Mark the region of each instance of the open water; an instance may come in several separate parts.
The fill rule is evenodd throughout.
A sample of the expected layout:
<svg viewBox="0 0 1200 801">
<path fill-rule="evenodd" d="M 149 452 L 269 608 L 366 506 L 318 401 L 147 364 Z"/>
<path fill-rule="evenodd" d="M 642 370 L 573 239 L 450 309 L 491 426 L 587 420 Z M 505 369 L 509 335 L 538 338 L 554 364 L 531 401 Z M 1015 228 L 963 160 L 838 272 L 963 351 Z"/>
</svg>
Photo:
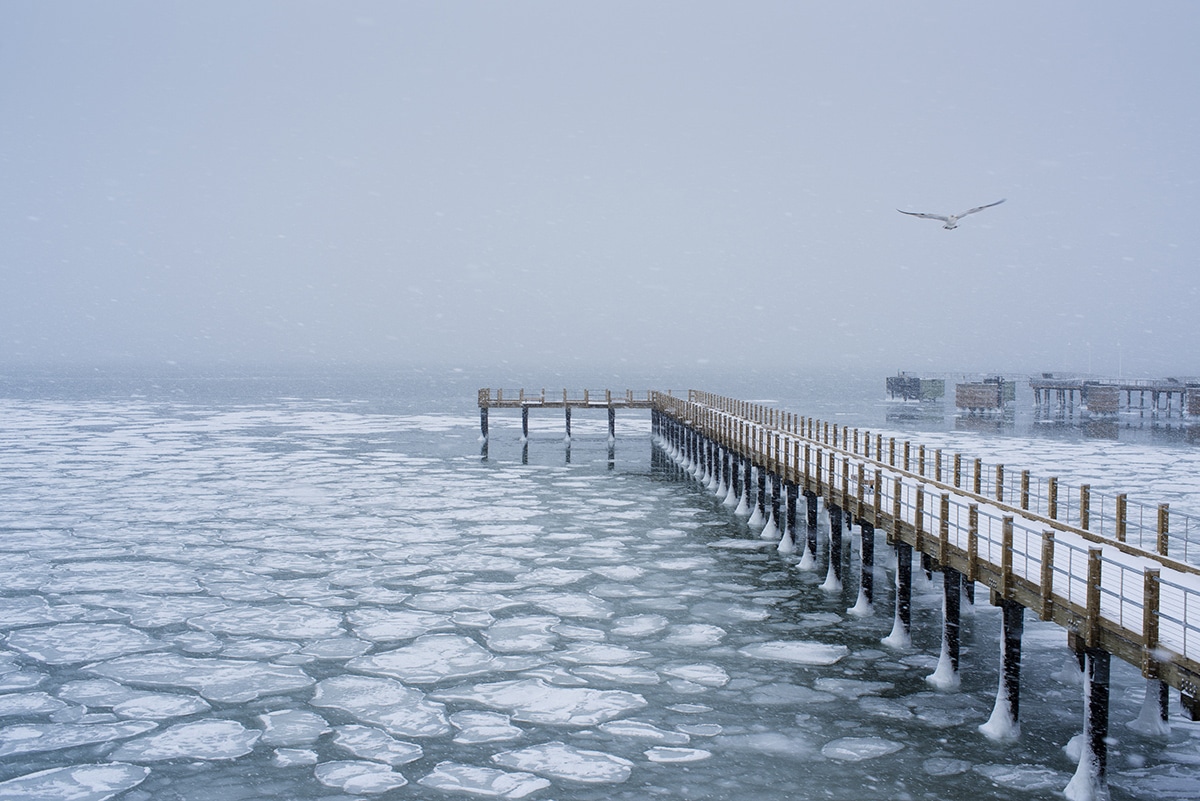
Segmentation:
<svg viewBox="0 0 1200 801">
<path fill-rule="evenodd" d="M 519 414 L 493 411 L 488 455 L 482 459 L 474 391 L 488 378 L 414 373 L 395 376 L 167 378 L 7 376 L 0 406 L 0 798 L 151 799 L 533 798 L 538 799 L 1059 799 L 1077 764 L 1064 748 L 1082 728 L 1083 689 L 1063 632 L 1026 616 L 1020 738 L 999 744 L 982 736 L 997 687 L 999 617 L 982 592 L 964 615 L 961 685 L 949 691 L 930 684 L 940 650 L 940 577 L 917 578 L 912 648 L 890 649 L 892 567 L 880 538 L 876 614 L 855 617 L 857 558 L 839 592 L 825 589 L 824 547 L 813 570 L 778 552 L 708 492 L 654 453 L 647 412 L 621 412 L 611 452 L 603 412 L 575 411 L 569 448 L 558 412 L 533 413 L 530 442 L 521 443 Z M 1157 431 L 1126 420 L 1116 441 L 1060 424 L 1043 440 L 1029 421 L 963 426 L 952 413 L 899 409 L 882 401 L 882 377 L 757 377 L 701 387 L 852 425 L 885 429 L 1047 474 L 1106 481 L 1148 499 L 1170 494 L 1173 507 L 1198 511 L 1197 456 L 1182 424 Z M 1138 718 L 1146 685 L 1134 669 L 1114 659 L 1109 791 L 1115 799 L 1196 798 L 1200 793 L 1200 726 L 1184 720 L 1173 697 L 1169 733 L 1149 733 L 1126 724 Z M 598 386 L 651 386 L 610 376 Z"/>
</svg>

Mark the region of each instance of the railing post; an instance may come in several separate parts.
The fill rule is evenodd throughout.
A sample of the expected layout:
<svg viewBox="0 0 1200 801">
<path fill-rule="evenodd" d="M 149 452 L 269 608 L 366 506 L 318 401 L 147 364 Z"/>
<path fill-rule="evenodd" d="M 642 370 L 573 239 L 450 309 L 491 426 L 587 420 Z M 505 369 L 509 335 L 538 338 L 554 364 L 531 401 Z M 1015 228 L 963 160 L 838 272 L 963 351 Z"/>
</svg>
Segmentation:
<svg viewBox="0 0 1200 801">
<path fill-rule="evenodd" d="M 940 519 L 939 534 L 939 551 L 938 556 L 939 560 L 944 567 L 948 567 L 949 563 L 949 521 L 950 499 L 949 493 L 942 492 L 940 499 L 940 506 L 939 515 Z"/>
<path fill-rule="evenodd" d="M 976 495 L 982 495 L 982 460 L 976 457 L 973 464 L 974 468 L 974 477 L 973 490 Z"/>
<path fill-rule="evenodd" d="M 979 573 L 978 568 L 978 505 L 973 503 L 968 506 L 968 535 L 967 576 L 969 580 L 973 582 L 978 580 Z"/>
<path fill-rule="evenodd" d="M 1118 541 L 1125 542 L 1127 538 L 1127 497 L 1125 493 L 1121 493 L 1116 496 L 1116 537 Z"/>
<path fill-rule="evenodd" d="M 957 488 L 961 488 L 962 468 L 961 453 L 955 453 L 953 460 L 953 485 Z"/>
<path fill-rule="evenodd" d="M 1058 480 L 1055 476 L 1048 479 L 1048 516 L 1052 519 L 1057 520 L 1058 512 Z"/>
<path fill-rule="evenodd" d="M 1164 503 L 1158 506 L 1157 519 L 1157 552 L 1163 556 L 1168 556 L 1169 522 L 1169 504 Z"/>
<path fill-rule="evenodd" d="M 1053 583 L 1054 573 L 1053 564 L 1055 535 L 1053 530 L 1046 529 L 1043 533 L 1041 555 L 1041 575 L 1040 579 L 1041 605 L 1039 615 L 1042 620 L 1050 620 L 1053 613 Z"/>
<path fill-rule="evenodd" d="M 910 471 L 910 442 L 906 440 L 903 444 L 903 468 L 906 472 Z"/>
<path fill-rule="evenodd" d="M 1102 576 L 1102 548 L 1088 548 L 1088 570 L 1085 631 L 1085 643 L 1088 648 L 1096 648 L 1098 643 L 1100 620 L 1100 591 Z"/>
<path fill-rule="evenodd" d="M 1004 504 L 1004 468 L 1003 464 L 997 464 L 995 468 L 995 496 L 997 501 Z"/>
<path fill-rule="evenodd" d="M 1142 624 L 1144 648 L 1141 669 L 1145 678 L 1158 678 L 1157 660 L 1154 655 L 1158 648 L 1159 636 L 1159 628 L 1160 570 L 1156 568 L 1145 568 L 1144 573 L 1143 606 L 1143 619 Z"/>
<path fill-rule="evenodd" d="M 1013 581 L 1012 567 L 1013 559 L 1014 517 L 1005 515 L 1002 519 L 1002 538 L 1001 571 L 999 594 L 1003 600 L 1011 600 Z"/>
<path fill-rule="evenodd" d="M 1080 528 L 1087 530 L 1090 528 L 1090 485 L 1086 484 L 1081 484 L 1079 490 L 1080 494 L 1079 505 L 1079 510 Z"/>
<path fill-rule="evenodd" d="M 924 527 L 924 508 L 924 490 L 923 485 L 919 484 L 916 487 L 914 526 L 915 530 L 914 543 L 914 548 L 919 552 L 924 553 L 923 541 Z"/>
<path fill-rule="evenodd" d="M 1021 508 L 1028 511 L 1030 507 L 1030 474 L 1028 470 L 1023 470 L 1021 474 Z"/>
<path fill-rule="evenodd" d="M 935 449 L 935 480 L 942 483 L 943 477 L 942 449 Z"/>
</svg>

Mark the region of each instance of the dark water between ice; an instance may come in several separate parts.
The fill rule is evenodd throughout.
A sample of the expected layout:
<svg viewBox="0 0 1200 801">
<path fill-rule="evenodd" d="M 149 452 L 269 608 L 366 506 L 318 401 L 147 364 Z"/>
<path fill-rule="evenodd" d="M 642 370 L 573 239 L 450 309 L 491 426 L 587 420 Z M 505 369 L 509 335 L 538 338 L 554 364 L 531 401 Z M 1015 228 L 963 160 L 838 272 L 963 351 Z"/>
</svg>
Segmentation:
<svg viewBox="0 0 1200 801">
<path fill-rule="evenodd" d="M 623 413 L 610 463 L 604 415 L 576 411 L 569 452 L 558 414 L 536 415 L 526 451 L 516 414 L 493 413 L 488 459 L 481 460 L 474 392 L 486 377 L 411 375 L 195 379 L 9 377 L 0 407 L 0 797 L 167 799 L 340 798 L 995 799 L 1060 797 L 1076 766 L 1062 748 L 1082 728 L 1082 691 L 1061 631 L 1027 619 L 1020 739 L 1000 745 L 981 736 L 997 687 L 999 616 L 985 601 L 965 612 L 961 689 L 943 693 L 928 683 L 939 653 L 941 589 L 938 576 L 915 587 L 913 647 L 898 652 L 880 643 L 891 629 L 891 570 L 881 538 L 876 614 L 855 617 L 857 560 L 841 592 L 824 591 L 824 548 L 815 570 L 801 570 L 674 467 L 653 467 L 648 417 Z M 956 431 L 954 418 L 908 424 L 880 400 L 882 379 L 834 376 L 811 382 L 759 377 L 707 388 L 854 425 L 926 430 L 971 453 L 965 441 L 1035 463 L 1047 458 L 1044 440 Z M 1173 712 L 1170 736 L 1150 737 L 1125 727 L 1141 708 L 1144 683 L 1134 669 L 1114 661 L 1112 798 L 1192 798 L 1200 784 L 1200 729 Z M 1194 451 L 1146 438 L 1123 449 L 1156 467 L 1122 472 L 1122 481 L 1167 479 L 1180 504 L 1196 497 Z M 1112 472 L 1113 446 L 1077 435 L 1055 439 L 1054 454 L 1071 447 L 1073 471 Z M 578 383 L 557 375 L 566 386 L 642 386 L 614 375 Z"/>
</svg>

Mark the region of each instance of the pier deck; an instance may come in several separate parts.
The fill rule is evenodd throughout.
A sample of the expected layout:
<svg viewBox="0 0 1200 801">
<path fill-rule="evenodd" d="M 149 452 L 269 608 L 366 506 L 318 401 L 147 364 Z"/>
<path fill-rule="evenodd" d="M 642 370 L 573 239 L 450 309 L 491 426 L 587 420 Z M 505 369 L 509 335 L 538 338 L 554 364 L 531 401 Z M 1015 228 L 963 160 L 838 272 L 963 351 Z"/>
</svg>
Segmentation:
<svg viewBox="0 0 1200 801">
<path fill-rule="evenodd" d="M 1101 650 L 1137 666 L 1147 678 L 1157 679 L 1179 690 L 1184 705 L 1194 719 L 1200 719 L 1200 568 L 1185 561 L 1187 541 L 1173 555 L 1166 505 L 1160 506 L 1154 532 L 1133 532 L 1122 495 L 1111 535 L 1093 532 L 1089 491 L 1081 486 L 1073 522 L 1054 485 L 1041 503 L 1031 494 L 1029 473 L 1022 471 L 1019 496 L 1006 492 L 1002 465 L 991 482 L 983 480 L 980 460 L 943 460 L 941 452 L 915 451 L 905 442 L 901 457 L 895 440 L 790 414 L 777 409 L 693 390 L 686 398 L 654 393 L 654 409 L 718 452 L 727 452 L 784 485 L 824 499 L 826 504 L 872 527 L 887 530 L 889 543 L 902 543 L 927 556 L 932 563 L 990 587 L 994 603 L 1012 602 L 1064 627 L 1078 652 Z"/>
</svg>

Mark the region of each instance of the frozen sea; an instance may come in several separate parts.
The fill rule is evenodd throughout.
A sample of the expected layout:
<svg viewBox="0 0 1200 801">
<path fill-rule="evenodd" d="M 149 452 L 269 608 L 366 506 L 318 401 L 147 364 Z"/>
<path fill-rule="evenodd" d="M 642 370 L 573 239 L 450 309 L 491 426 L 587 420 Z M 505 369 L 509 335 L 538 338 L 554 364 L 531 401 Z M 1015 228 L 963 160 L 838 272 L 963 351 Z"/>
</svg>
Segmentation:
<svg viewBox="0 0 1200 801">
<path fill-rule="evenodd" d="M 0 798 L 193 800 L 390 798 L 687 799 L 1059 799 L 1076 766 L 1064 748 L 1082 728 L 1083 692 L 1063 631 L 1026 615 L 1020 738 L 999 744 L 980 735 L 997 691 L 999 617 L 982 592 L 964 615 L 961 685 L 947 691 L 930 684 L 940 649 L 941 578 L 915 573 L 913 646 L 898 650 L 880 643 L 890 633 L 892 567 L 880 538 L 875 614 L 855 616 L 857 558 L 841 591 L 823 589 L 825 549 L 812 570 L 777 552 L 708 491 L 655 454 L 647 412 L 621 412 L 611 450 L 603 412 L 576 411 L 569 448 L 558 412 L 533 413 L 530 441 L 521 443 L 519 414 L 493 411 L 487 456 L 482 458 L 475 391 L 488 377 L 411 375 L 182 378 L 5 376 L 0 396 Z M 1128 422 L 1116 439 L 1056 425 L 1048 439 L 1029 424 L 963 425 L 950 413 L 906 412 L 882 402 L 882 378 L 754 377 L 701 387 L 980 456 L 1200 513 L 1200 461 L 1181 424 L 1162 436 Z M 1196 798 L 1200 793 L 1200 725 L 1184 720 L 1173 696 L 1169 732 L 1149 734 L 1136 725 L 1146 684 L 1134 669 L 1114 659 L 1109 789 L 1114 799 Z M 654 382 L 597 377 L 590 386 L 646 387 Z"/>
</svg>

